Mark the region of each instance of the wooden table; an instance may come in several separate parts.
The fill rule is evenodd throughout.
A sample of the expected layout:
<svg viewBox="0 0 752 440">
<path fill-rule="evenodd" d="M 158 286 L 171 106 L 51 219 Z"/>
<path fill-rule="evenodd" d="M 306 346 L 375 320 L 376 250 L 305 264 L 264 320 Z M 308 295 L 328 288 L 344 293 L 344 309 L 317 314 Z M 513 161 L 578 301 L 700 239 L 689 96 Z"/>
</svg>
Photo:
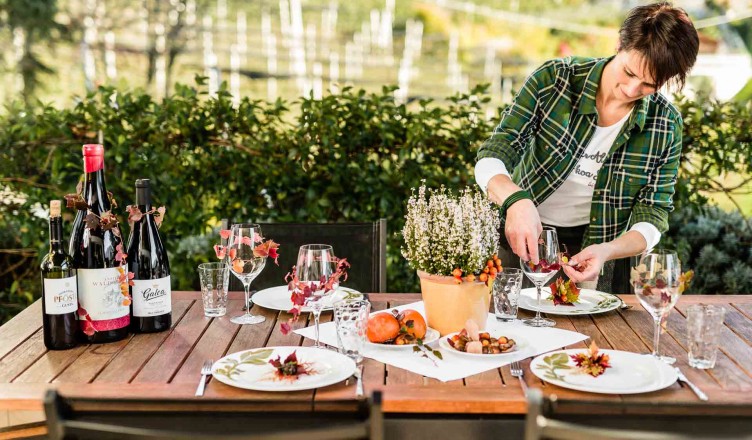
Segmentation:
<svg viewBox="0 0 752 440">
<path fill-rule="evenodd" d="M 83 396 L 130 398 L 165 398 L 191 405 L 201 365 L 205 359 L 218 359 L 229 353 L 256 347 L 284 345 L 312 345 L 311 341 L 293 333 L 286 336 L 279 331 L 279 323 L 288 319 L 290 314 L 254 307 L 254 312 L 268 318 L 260 325 L 239 326 L 231 323 L 228 317 L 240 313 L 243 293 L 231 292 L 227 317 L 211 319 L 204 317 L 199 292 L 173 292 L 173 328 L 168 332 L 131 336 L 120 342 L 98 345 L 85 345 L 66 351 L 47 351 L 43 344 L 41 324 L 41 301 L 36 302 L 0 328 L 0 411 L 40 410 L 44 390 L 56 386 L 62 393 Z M 752 296 L 686 296 L 682 297 L 669 319 L 667 332 L 661 339 L 661 353 L 678 358 L 677 366 L 709 396 L 711 404 L 724 404 L 723 415 L 752 416 Z M 364 382 L 366 391 L 380 389 L 384 392 L 384 412 L 410 414 L 512 415 L 521 419 L 526 411 L 526 400 L 518 380 L 511 376 L 508 366 L 459 380 L 444 383 L 368 359 L 365 363 Z M 558 328 L 573 330 L 590 336 L 602 348 L 648 353 L 652 344 L 653 322 L 633 295 L 623 295 L 623 300 L 635 308 L 593 316 L 573 317 L 554 317 Z M 600 410 L 620 412 L 618 403 L 649 400 L 665 412 L 682 415 L 713 412 L 713 406 L 699 401 L 688 387 L 678 384 L 657 392 L 630 396 L 601 396 L 567 390 L 542 382 L 529 372 L 529 359 L 524 362 L 527 385 L 572 402 L 588 400 L 615 403 Z M 688 367 L 685 337 L 685 318 L 687 306 L 702 303 L 723 304 L 727 311 L 718 360 L 715 369 L 703 371 Z M 350 381 L 313 391 L 288 393 L 283 396 L 291 402 L 312 404 L 314 409 L 325 407 L 328 401 L 355 397 L 354 383 Z M 242 402 L 249 399 L 280 399 L 278 394 L 240 390 L 211 379 L 202 401 Z M 418 294 L 370 294 L 374 310 L 421 300 Z M 303 314 L 294 328 L 306 327 L 308 317 Z M 584 341 L 572 347 L 586 348 Z M 330 314 L 324 313 L 322 320 L 330 319 Z"/>
</svg>

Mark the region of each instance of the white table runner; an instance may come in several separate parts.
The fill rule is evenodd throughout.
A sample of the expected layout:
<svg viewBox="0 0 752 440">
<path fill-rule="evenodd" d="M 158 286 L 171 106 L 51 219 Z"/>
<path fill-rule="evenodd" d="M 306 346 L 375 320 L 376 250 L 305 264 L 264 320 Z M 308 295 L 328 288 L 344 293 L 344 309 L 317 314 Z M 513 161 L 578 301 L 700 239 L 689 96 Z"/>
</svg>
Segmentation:
<svg viewBox="0 0 752 440">
<path fill-rule="evenodd" d="M 376 347 L 367 344 L 363 354 L 369 358 L 428 377 L 434 378 L 444 382 L 463 378 L 501 367 L 510 363 L 562 348 L 587 339 L 585 334 L 554 328 L 536 328 L 525 325 L 518 321 L 508 323 L 497 321 L 494 315 L 489 313 L 485 330 L 495 335 L 511 335 L 518 343 L 518 349 L 504 356 L 483 358 L 453 353 L 438 346 L 439 341 L 430 344 L 432 348 L 441 350 L 443 360 L 435 360 L 436 364 L 409 349 L 403 350 Z M 320 325 L 320 342 L 334 347 L 338 346 L 334 321 Z M 388 309 L 414 309 L 425 316 L 423 301 Z M 311 339 L 315 339 L 315 330 L 313 326 L 294 331 L 294 332 Z"/>
</svg>

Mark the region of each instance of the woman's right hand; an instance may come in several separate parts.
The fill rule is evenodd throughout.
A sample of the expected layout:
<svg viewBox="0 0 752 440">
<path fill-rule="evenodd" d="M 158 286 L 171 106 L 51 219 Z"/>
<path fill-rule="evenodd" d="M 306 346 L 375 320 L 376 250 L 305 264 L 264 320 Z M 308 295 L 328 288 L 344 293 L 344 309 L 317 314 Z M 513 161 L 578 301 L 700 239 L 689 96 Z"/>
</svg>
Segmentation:
<svg viewBox="0 0 752 440">
<path fill-rule="evenodd" d="M 507 210 L 505 226 L 505 236 L 514 253 L 525 261 L 532 260 L 534 264 L 538 264 L 538 250 L 537 241 L 543 229 L 537 209 L 531 200 L 524 199 L 515 203 Z M 492 202 L 502 206 L 505 199 L 513 193 L 521 189 L 513 182 L 509 176 L 502 174 L 498 174 L 489 181 L 487 189 L 488 195 Z"/>
<path fill-rule="evenodd" d="M 519 256 L 523 261 L 532 261 L 536 266 L 539 262 L 538 247 L 538 239 L 542 231 L 542 227 L 539 214 L 533 202 L 527 198 L 514 203 L 507 211 L 505 226 L 505 234 L 507 241 L 515 254 Z"/>
</svg>

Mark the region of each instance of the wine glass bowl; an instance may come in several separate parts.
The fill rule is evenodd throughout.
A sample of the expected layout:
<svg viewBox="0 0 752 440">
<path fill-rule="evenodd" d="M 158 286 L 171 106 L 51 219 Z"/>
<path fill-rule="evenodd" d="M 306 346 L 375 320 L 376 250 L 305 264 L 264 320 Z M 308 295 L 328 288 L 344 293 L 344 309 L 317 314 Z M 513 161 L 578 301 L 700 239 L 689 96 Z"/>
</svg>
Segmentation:
<svg viewBox="0 0 752 440">
<path fill-rule="evenodd" d="M 554 228 L 544 227 L 537 244 L 539 261 L 536 265 L 532 260 L 525 261 L 521 257 L 520 264 L 523 272 L 535 286 L 537 290 L 537 309 L 535 318 L 523 320 L 523 323 L 535 327 L 552 327 L 556 325 L 554 320 L 542 317 L 540 312 L 541 292 L 542 287 L 552 279 L 561 268 L 559 246 L 556 230 Z"/>
<path fill-rule="evenodd" d="M 231 322 L 242 325 L 263 323 L 266 317 L 251 314 L 250 287 L 251 282 L 259 275 L 265 266 L 266 258 L 256 255 L 254 248 L 263 241 L 259 224 L 245 224 L 236 224 L 232 226 L 228 246 L 228 263 L 231 271 L 240 281 L 244 285 L 246 310 L 244 314 L 231 318 Z"/>
<path fill-rule="evenodd" d="M 306 299 L 306 305 L 311 308 L 314 315 L 316 336 L 315 347 L 321 348 L 319 341 L 319 320 L 323 304 L 322 299 L 334 293 L 339 285 L 335 282 L 329 283 L 330 277 L 336 272 L 339 259 L 334 255 L 332 246 L 323 244 L 308 244 L 300 247 L 296 267 L 296 274 L 298 285 L 310 289 L 310 294 Z"/>
<path fill-rule="evenodd" d="M 675 305 L 680 295 L 679 288 L 680 284 L 681 268 L 680 262 L 675 251 L 668 249 L 659 249 L 645 253 L 641 256 L 638 265 L 632 269 L 630 278 L 636 296 L 641 304 L 652 316 L 654 320 L 654 329 L 653 356 L 670 364 L 675 362 L 674 358 L 659 355 L 659 347 L 661 328 L 661 322 Z"/>
</svg>

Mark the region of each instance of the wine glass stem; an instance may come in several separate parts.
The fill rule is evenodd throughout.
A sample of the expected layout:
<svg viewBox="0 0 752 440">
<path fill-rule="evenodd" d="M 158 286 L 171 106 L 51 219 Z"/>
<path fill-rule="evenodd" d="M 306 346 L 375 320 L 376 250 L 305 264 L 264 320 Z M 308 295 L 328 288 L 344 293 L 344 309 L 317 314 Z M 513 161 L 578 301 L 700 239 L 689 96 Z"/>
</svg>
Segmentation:
<svg viewBox="0 0 752 440">
<path fill-rule="evenodd" d="M 540 285 L 536 285 L 537 291 L 537 309 L 535 319 L 537 321 L 541 320 L 541 311 L 540 313 L 541 305 L 541 287 Z"/>
<path fill-rule="evenodd" d="M 654 329 L 653 352 L 653 356 L 660 357 L 659 352 L 659 344 L 661 332 L 661 318 L 654 318 Z"/>
<path fill-rule="evenodd" d="M 251 316 L 250 309 L 251 307 L 249 303 L 250 294 L 249 296 L 250 287 L 250 283 L 243 283 L 244 287 L 245 295 L 245 303 L 246 311 L 245 315 L 247 316 Z"/>
<path fill-rule="evenodd" d="M 321 312 L 321 309 L 317 307 L 314 307 L 313 310 L 315 325 L 315 347 L 317 348 L 321 348 L 319 340 L 319 324 Z"/>
</svg>

